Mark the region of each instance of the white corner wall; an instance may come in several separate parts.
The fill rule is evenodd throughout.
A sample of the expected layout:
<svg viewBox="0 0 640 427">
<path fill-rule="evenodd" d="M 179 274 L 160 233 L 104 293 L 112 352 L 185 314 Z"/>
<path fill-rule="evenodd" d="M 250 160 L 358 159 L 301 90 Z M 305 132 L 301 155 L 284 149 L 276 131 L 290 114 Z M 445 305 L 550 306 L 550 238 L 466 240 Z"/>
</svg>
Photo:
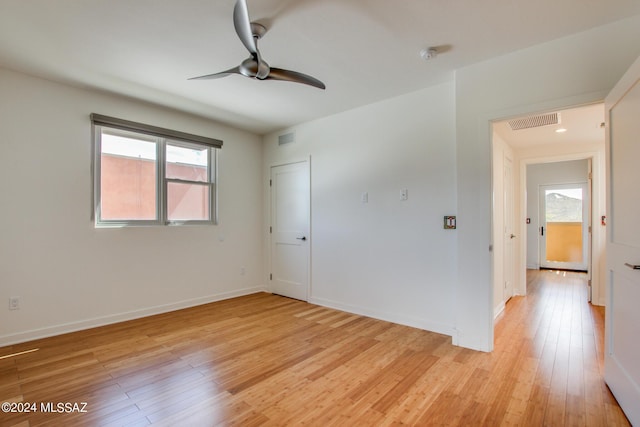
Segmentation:
<svg viewBox="0 0 640 427">
<path fill-rule="evenodd" d="M 264 177 L 267 184 L 270 166 L 311 157 L 311 285 L 310 302 L 451 335 L 453 331 L 453 290 L 456 279 L 456 231 L 443 229 L 443 216 L 456 214 L 454 92 L 452 83 L 448 83 L 304 124 L 264 137 Z M 296 143 L 278 146 L 278 135 L 294 131 Z M 269 247 L 268 220 L 264 228 L 265 248 Z M 401 189 L 408 189 L 408 201 L 400 201 Z M 361 203 L 362 192 L 368 192 L 368 203 Z M 265 204 L 269 199 L 269 187 L 265 184 Z M 267 253 L 265 270 L 268 278 L 269 261 Z"/>
<path fill-rule="evenodd" d="M 487 351 L 493 349 L 493 327 L 492 266 L 489 248 L 491 241 L 491 120 L 599 101 L 604 97 L 640 53 L 640 18 L 638 16 L 533 47 L 457 70 L 456 75 L 456 156 L 458 207 L 458 281 L 455 296 L 455 323 L 458 335 L 458 342 L 461 346 Z"/>
<path fill-rule="evenodd" d="M 8 344 L 180 308 L 257 291 L 264 289 L 261 245 L 255 243 L 262 226 L 262 145 L 260 137 L 187 114 L 90 90 L 76 88 L 0 69 L 0 276 L 0 346 Z M 93 112 L 222 139 L 224 144 L 219 156 L 219 226 L 146 227 L 115 229 L 95 229 L 92 222 L 91 127 L 89 115 Z M 11 296 L 20 296 L 20 310 L 8 311 L 6 303 Z"/>
</svg>

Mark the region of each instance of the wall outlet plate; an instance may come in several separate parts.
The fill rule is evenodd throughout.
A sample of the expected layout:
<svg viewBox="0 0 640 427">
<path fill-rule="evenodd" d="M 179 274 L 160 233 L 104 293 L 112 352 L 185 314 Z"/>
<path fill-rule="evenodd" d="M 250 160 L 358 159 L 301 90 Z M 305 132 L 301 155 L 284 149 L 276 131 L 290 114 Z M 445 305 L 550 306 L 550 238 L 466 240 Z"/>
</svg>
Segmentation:
<svg viewBox="0 0 640 427">
<path fill-rule="evenodd" d="M 9 300 L 9 310 L 19 310 L 20 306 L 20 297 L 10 297 Z"/>
</svg>

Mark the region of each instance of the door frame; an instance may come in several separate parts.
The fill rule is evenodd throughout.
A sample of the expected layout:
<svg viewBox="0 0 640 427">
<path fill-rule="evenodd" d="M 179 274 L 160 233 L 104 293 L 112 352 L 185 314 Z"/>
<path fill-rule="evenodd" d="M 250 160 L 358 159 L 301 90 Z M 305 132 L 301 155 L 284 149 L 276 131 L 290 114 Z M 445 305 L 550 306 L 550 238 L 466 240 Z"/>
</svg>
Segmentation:
<svg viewBox="0 0 640 427">
<path fill-rule="evenodd" d="M 283 166 L 300 163 L 306 163 L 308 171 L 309 206 L 308 225 L 309 227 L 308 232 L 306 249 L 307 267 L 307 296 L 305 301 L 309 301 L 312 297 L 312 251 L 311 247 L 313 240 L 312 215 L 312 158 L 309 154 L 307 157 L 294 159 L 286 161 L 269 164 L 267 176 L 268 200 L 268 206 L 266 218 L 267 251 L 266 280 L 267 285 L 266 288 L 271 293 L 273 293 L 271 274 L 273 262 L 272 251 L 273 236 L 271 229 L 273 219 L 272 216 L 272 191 L 271 180 L 273 168 Z"/>
<path fill-rule="evenodd" d="M 527 295 L 526 277 L 527 267 L 527 202 L 526 198 L 527 188 L 527 165 L 579 160 L 588 160 L 590 164 L 591 181 L 590 192 L 591 200 L 592 230 L 588 252 L 588 278 L 591 292 L 589 293 L 594 305 L 605 306 L 605 290 L 606 276 L 605 255 L 606 227 L 600 224 L 600 216 L 606 215 L 606 195 L 605 156 L 604 149 L 598 151 L 588 150 L 578 152 L 561 153 L 545 155 L 522 153 L 515 152 L 514 173 L 519 174 L 516 181 L 515 198 L 516 203 L 514 233 L 522 238 L 516 239 L 517 255 L 514 289 L 514 293 L 518 295 Z M 604 104 L 604 92 L 603 97 L 598 99 L 591 99 L 584 102 L 559 102 L 557 106 L 548 106 L 538 109 L 532 109 L 515 110 L 510 114 L 501 115 L 491 119 L 487 119 L 491 129 L 493 129 L 493 123 L 529 115 L 574 108 L 594 104 Z M 490 300 L 495 301 L 493 296 L 496 271 L 495 252 L 492 243 L 491 250 L 491 291 Z M 502 210 L 502 205 L 495 206 L 495 195 L 493 195 L 491 206 L 491 232 L 493 237 L 496 224 L 496 209 Z M 493 131 L 491 131 L 490 144 L 491 149 L 492 189 L 495 185 L 494 172 L 495 165 L 494 158 L 495 145 L 493 139 Z M 497 313 L 492 311 L 492 323 Z"/>
<path fill-rule="evenodd" d="M 591 210 L 592 219 L 606 213 L 606 202 L 605 198 L 606 190 L 604 149 L 602 152 L 594 151 L 526 158 L 520 158 L 520 195 L 526 194 L 527 184 L 527 165 L 579 160 L 588 160 L 591 165 Z M 598 225 L 592 220 L 592 231 L 589 238 L 589 245 L 587 249 L 588 257 L 588 278 L 590 291 L 589 295 L 594 305 L 605 306 L 605 294 L 606 272 L 605 259 L 606 227 Z M 527 198 L 521 196 L 520 200 L 521 206 L 519 223 L 522 224 L 521 257 L 522 274 L 526 275 L 527 264 L 526 260 L 527 250 L 526 220 L 527 210 Z M 526 281 L 523 285 L 526 293 Z"/>
<path fill-rule="evenodd" d="M 528 240 L 526 218 L 527 220 L 527 165 L 579 160 L 588 160 L 590 167 L 590 195 L 592 232 L 589 236 L 588 257 L 588 271 L 589 301 L 596 305 L 604 306 L 606 277 L 605 255 L 606 227 L 600 224 L 600 215 L 606 215 L 606 197 L 605 154 L 604 147 L 600 150 L 586 147 L 585 151 L 565 152 L 547 154 L 514 151 L 514 162 L 515 194 L 515 217 L 514 234 L 519 237 L 515 242 L 516 254 L 513 291 L 515 295 L 527 295 L 527 244 Z M 491 169 L 491 188 L 495 191 L 495 167 L 500 166 L 500 175 L 502 175 L 502 163 L 496 165 L 495 155 L 496 145 L 494 141 L 493 123 L 525 116 L 569 109 L 596 104 L 604 104 L 605 92 L 585 96 L 574 97 L 543 104 L 537 108 L 533 105 L 492 114 L 485 116 L 490 129 Z M 489 296 L 492 306 L 491 324 L 499 313 L 493 305 L 495 300 L 497 268 L 503 269 L 502 263 L 497 265 L 495 247 L 495 231 L 497 219 L 497 210 L 502 211 L 502 203 L 496 204 L 496 196 L 492 190 L 491 211 L 491 243 L 490 249 L 491 261 L 491 292 Z"/>
<path fill-rule="evenodd" d="M 526 247 L 527 243 L 526 228 L 526 201 L 524 196 L 526 192 L 526 164 L 593 158 L 593 200 L 599 200 L 598 205 L 594 205 L 594 215 L 605 214 L 604 200 L 600 202 L 600 195 L 595 196 L 595 191 L 605 191 L 605 155 L 586 149 L 584 153 L 576 153 L 547 155 L 518 155 L 519 187 L 516 193 L 516 229 L 520 236 L 518 247 L 519 260 L 515 263 L 518 269 L 514 290 L 521 295 L 526 295 Z M 477 119 L 480 125 L 479 138 L 487 143 L 490 163 L 491 189 L 494 184 L 493 176 L 495 165 L 493 160 L 495 149 L 493 123 L 524 116 L 562 110 L 586 105 L 603 103 L 608 91 L 602 90 L 570 96 L 548 99 L 542 102 L 522 104 L 518 106 L 487 111 L 479 115 Z M 592 284 L 598 298 L 593 304 L 604 305 L 605 261 L 604 251 L 605 235 L 604 227 L 594 227 L 592 237 L 593 254 L 591 261 L 593 272 Z M 491 238 L 489 249 L 490 256 L 489 261 L 490 280 L 487 298 L 489 308 L 494 301 L 495 266 L 495 254 L 493 250 L 493 238 Z M 487 352 L 493 350 L 495 319 L 493 310 L 487 310 L 488 340 Z M 494 236 L 496 208 L 494 204 L 493 191 L 489 201 L 490 213 L 490 236 Z M 459 339 L 454 335 L 453 344 L 459 343 Z"/>
<path fill-rule="evenodd" d="M 516 195 L 515 170 L 516 164 L 513 153 L 510 155 L 504 152 L 503 159 L 503 229 L 503 255 L 504 259 L 503 266 L 503 276 L 504 282 L 502 299 L 505 305 L 516 293 L 517 261 L 515 254 L 517 246 L 515 239 L 517 237 L 516 232 L 517 217 L 516 214 Z M 510 163 L 510 176 L 507 178 L 507 159 Z M 511 256 L 507 255 L 509 245 L 511 245 Z M 506 290 L 509 290 L 508 298 L 504 295 Z M 510 289 L 506 284 L 510 282 Z M 509 266 L 509 260 L 511 260 L 511 265 Z M 509 187 L 506 186 L 509 181 Z"/>
</svg>

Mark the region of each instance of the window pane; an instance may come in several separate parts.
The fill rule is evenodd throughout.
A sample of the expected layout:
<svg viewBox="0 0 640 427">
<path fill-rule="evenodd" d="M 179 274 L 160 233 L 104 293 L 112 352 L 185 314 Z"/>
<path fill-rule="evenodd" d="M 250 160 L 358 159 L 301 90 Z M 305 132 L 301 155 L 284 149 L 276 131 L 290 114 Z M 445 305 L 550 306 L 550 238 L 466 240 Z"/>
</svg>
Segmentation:
<svg viewBox="0 0 640 427">
<path fill-rule="evenodd" d="M 166 178 L 173 179 L 179 179 L 192 181 L 209 182 L 208 163 L 208 148 L 187 148 L 175 145 L 167 144 L 166 149 Z"/>
<path fill-rule="evenodd" d="M 582 222 L 582 188 L 576 188 L 574 189 L 563 189 L 545 190 L 546 204 L 546 222 Z"/>
<path fill-rule="evenodd" d="M 149 141 L 121 135 L 114 135 L 103 132 L 101 138 L 101 162 L 100 166 L 101 178 L 100 186 L 101 206 L 101 220 L 156 220 L 156 143 Z"/>
<path fill-rule="evenodd" d="M 206 184 L 203 185 L 199 184 L 181 183 L 169 182 L 167 185 L 167 216 L 169 221 L 192 220 L 210 220 L 209 202 L 210 185 Z"/>
</svg>

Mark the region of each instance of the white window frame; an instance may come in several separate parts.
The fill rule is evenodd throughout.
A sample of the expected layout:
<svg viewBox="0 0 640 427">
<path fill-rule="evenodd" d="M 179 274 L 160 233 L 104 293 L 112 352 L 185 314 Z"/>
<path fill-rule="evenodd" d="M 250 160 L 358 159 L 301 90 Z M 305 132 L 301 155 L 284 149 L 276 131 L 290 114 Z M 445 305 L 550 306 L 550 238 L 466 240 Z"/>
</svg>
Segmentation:
<svg viewBox="0 0 640 427">
<path fill-rule="evenodd" d="M 218 150 L 222 145 L 222 141 L 136 123 L 99 115 L 92 114 L 94 145 L 93 143 L 94 219 L 96 228 L 114 228 L 138 226 L 171 226 L 194 225 L 217 225 L 217 192 Z M 101 179 L 102 139 L 103 129 L 107 129 L 115 133 L 138 136 L 143 140 L 147 140 L 156 144 L 156 220 L 106 220 L 101 218 Z M 209 220 L 168 220 L 168 184 L 173 183 L 202 185 L 209 187 Z M 166 177 L 166 155 L 167 145 L 201 150 L 206 149 L 207 153 L 208 172 L 207 181 L 195 181 Z"/>
<path fill-rule="evenodd" d="M 217 150 L 198 143 L 185 142 L 166 139 L 162 139 L 162 163 L 158 165 L 161 170 L 162 190 L 162 218 L 167 225 L 195 225 L 200 224 L 217 225 L 217 197 L 217 189 L 216 185 L 217 181 Z M 210 216 L 209 220 L 170 220 L 168 214 L 168 189 L 169 183 L 188 184 L 200 185 L 209 187 L 209 212 Z M 190 149 L 207 149 L 208 167 L 208 172 L 207 181 L 196 181 L 174 178 L 167 178 L 166 173 L 166 155 L 167 145 Z"/>
</svg>

